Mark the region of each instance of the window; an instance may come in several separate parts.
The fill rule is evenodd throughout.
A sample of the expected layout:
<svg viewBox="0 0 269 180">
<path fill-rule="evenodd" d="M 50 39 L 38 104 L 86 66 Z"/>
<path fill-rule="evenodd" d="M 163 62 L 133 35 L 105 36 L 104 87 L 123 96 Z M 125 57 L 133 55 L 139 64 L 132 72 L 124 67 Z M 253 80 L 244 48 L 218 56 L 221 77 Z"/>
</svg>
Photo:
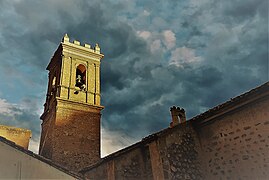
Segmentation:
<svg viewBox="0 0 269 180">
<path fill-rule="evenodd" d="M 81 90 L 85 91 L 86 89 L 86 69 L 84 65 L 81 64 L 77 66 L 76 73 L 76 81 L 75 86 L 79 88 Z M 78 94 L 78 91 L 75 91 L 75 94 Z"/>
<path fill-rule="evenodd" d="M 56 78 L 54 75 L 51 81 L 51 86 L 49 91 L 49 95 L 52 96 L 54 93 L 55 95 L 56 89 Z"/>
</svg>

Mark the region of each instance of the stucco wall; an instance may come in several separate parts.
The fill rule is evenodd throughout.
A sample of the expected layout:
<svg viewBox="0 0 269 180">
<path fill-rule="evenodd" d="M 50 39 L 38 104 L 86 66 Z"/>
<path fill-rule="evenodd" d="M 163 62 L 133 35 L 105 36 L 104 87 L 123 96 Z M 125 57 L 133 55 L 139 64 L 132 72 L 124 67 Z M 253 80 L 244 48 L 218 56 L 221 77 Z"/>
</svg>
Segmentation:
<svg viewBox="0 0 269 180">
<path fill-rule="evenodd" d="M 0 141 L 0 179 L 75 179 L 75 178 L 47 164 L 16 149 Z"/>
</svg>

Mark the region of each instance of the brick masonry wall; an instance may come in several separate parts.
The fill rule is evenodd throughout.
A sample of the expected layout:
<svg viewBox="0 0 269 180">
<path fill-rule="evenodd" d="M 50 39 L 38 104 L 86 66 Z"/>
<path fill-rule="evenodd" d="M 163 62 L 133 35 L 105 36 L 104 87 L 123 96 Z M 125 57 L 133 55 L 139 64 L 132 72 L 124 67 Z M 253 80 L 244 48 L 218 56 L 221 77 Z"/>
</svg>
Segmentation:
<svg viewBox="0 0 269 180">
<path fill-rule="evenodd" d="M 62 166 L 75 172 L 77 172 L 83 168 L 91 165 L 97 163 L 100 159 L 100 122 L 101 116 L 100 112 L 102 108 L 96 107 L 81 103 L 73 102 L 57 99 L 56 103 L 51 108 L 50 112 L 42 116 L 43 123 L 42 124 L 42 128 L 40 148 L 40 154 L 45 157 L 48 158 Z"/>
<path fill-rule="evenodd" d="M 268 99 L 264 99 L 264 100 L 247 106 L 228 114 L 205 126 L 201 127 L 198 131 L 200 138 L 202 150 L 200 156 L 203 162 L 204 172 L 205 179 L 265 179 L 269 178 L 269 103 Z"/>
<path fill-rule="evenodd" d="M 42 121 L 41 128 L 42 128 L 41 133 L 42 131 L 41 136 L 39 148 L 39 154 L 46 158 L 51 159 L 52 153 L 52 140 L 53 142 L 52 136 L 55 122 L 55 118 L 56 114 L 55 109 L 52 109 L 44 121 Z"/>
<path fill-rule="evenodd" d="M 72 109 L 68 109 L 60 107 L 57 108 L 56 122 L 54 128 L 52 137 L 53 141 L 52 154 L 52 160 L 74 171 L 78 171 L 84 167 L 91 165 L 99 161 L 100 159 L 100 113 L 96 113 L 80 110 L 82 111 L 77 111 Z"/>
</svg>

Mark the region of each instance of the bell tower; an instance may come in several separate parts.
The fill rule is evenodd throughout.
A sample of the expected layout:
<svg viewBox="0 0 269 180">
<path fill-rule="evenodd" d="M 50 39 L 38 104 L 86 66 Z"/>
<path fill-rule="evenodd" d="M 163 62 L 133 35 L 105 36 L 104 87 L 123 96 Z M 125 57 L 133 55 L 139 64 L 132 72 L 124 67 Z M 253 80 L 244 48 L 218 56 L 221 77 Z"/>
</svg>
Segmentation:
<svg viewBox="0 0 269 180">
<path fill-rule="evenodd" d="M 44 107 L 44 112 L 41 116 L 42 124 L 42 128 L 39 151 L 39 154 L 65 167 L 74 171 L 78 171 L 84 167 L 92 165 L 100 160 L 100 127 L 101 111 L 104 107 L 100 105 L 100 63 L 104 55 L 100 53 L 100 48 L 97 43 L 93 49 L 89 44 L 81 46 L 79 41 L 70 42 L 67 34 L 66 34 L 50 61 L 47 67 L 49 72 L 48 79 L 48 86 L 46 100 Z"/>
</svg>

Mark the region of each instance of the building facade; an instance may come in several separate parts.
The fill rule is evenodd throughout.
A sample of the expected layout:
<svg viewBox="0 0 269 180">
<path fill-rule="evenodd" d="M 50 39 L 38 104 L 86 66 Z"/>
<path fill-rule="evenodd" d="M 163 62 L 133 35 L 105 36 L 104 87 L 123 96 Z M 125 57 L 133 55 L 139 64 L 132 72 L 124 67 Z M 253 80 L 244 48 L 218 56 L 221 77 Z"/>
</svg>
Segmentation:
<svg viewBox="0 0 269 180">
<path fill-rule="evenodd" d="M 250 180 L 257 179 L 262 180 L 269 179 L 269 81 L 261 86 L 228 101 L 205 112 L 191 119 L 184 121 L 184 115 L 182 115 L 182 108 L 171 108 L 171 110 L 178 110 L 178 112 L 172 112 L 172 126 L 149 136 L 137 143 L 103 158 L 100 162 L 93 166 L 85 168 L 80 172 L 87 179 L 106 179 L 110 180 L 121 179 L 152 179 L 156 180 L 171 179 L 204 179 L 208 180 L 225 179 L 239 179 Z M 180 120 L 176 119 L 175 114 L 178 114 Z"/>
<path fill-rule="evenodd" d="M 71 170 L 76 171 L 86 166 L 92 165 L 100 160 L 100 127 L 101 111 L 104 107 L 100 105 L 100 64 L 103 56 L 100 52 L 100 48 L 97 43 L 93 50 L 88 44 L 81 46 L 79 41 L 70 42 L 69 38 L 66 34 L 58 48 L 54 54 L 47 68 L 49 75 L 48 87 L 46 101 L 44 108 L 44 112 L 41 117 L 42 121 L 42 127 L 39 154 Z"/>
<path fill-rule="evenodd" d="M 54 54 L 47 68 L 49 72 L 49 78 L 46 102 L 44 106 L 44 112 L 41 117 L 42 121 L 42 129 L 39 154 L 72 171 L 79 173 L 84 179 L 106 179 L 110 180 L 121 179 L 152 179 L 156 180 L 171 179 L 269 179 L 269 82 L 213 108 L 187 121 L 184 108 L 174 107 L 170 108 L 172 121 L 168 128 L 144 138 L 140 142 L 100 159 L 100 127 L 101 111 L 104 107 L 100 105 L 100 63 L 102 56 L 98 43 L 93 50 L 87 43 L 82 47 L 78 41 L 71 42 L 66 34 L 63 40 Z"/>
</svg>

